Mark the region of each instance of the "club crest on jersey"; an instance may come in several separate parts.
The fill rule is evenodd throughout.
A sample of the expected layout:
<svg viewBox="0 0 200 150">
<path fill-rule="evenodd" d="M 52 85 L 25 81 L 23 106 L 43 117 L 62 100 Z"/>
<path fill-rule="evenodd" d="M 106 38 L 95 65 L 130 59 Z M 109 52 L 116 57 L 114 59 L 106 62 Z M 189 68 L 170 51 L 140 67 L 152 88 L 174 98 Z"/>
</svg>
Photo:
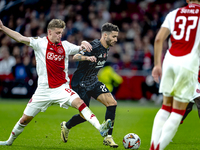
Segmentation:
<svg viewBox="0 0 200 150">
<path fill-rule="evenodd" d="M 98 58 L 103 58 L 101 57 L 105 58 L 107 55 L 105 52 L 102 57 L 102 54 L 99 55 Z"/>
<path fill-rule="evenodd" d="M 64 51 L 62 47 L 61 47 L 57 49 L 57 52 L 60 54 L 62 54 Z"/>
</svg>

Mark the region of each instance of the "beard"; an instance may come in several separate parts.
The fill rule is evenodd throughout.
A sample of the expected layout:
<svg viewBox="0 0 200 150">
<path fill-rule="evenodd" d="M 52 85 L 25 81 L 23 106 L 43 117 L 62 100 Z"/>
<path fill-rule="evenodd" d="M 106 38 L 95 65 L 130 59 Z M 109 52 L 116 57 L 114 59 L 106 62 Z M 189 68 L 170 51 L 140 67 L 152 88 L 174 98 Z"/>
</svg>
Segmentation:
<svg viewBox="0 0 200 150">
<path fill-rule="evenodd" d="M 114 46 L 111 44 L 111 40 L 109 39 L 105 41 L 107 42 L 105 43 L 109 46 L 107 47 Z"/>
</svg>

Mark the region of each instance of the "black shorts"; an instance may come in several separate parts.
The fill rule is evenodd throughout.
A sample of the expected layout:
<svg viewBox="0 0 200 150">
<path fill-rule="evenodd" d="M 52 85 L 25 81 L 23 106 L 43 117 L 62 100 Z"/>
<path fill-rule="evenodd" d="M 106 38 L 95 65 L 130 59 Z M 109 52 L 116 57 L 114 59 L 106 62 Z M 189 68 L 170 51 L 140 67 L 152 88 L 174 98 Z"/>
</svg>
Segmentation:
<svg viewBox="0 0 200 150">
<path fill-rule="evenodd" d="M 94 97 L 92 98 L 97 99 L 97 97 L 101 94 L 106 93 L 110 93 L 110 92 L 106 86 L 106 85 L 101 82 L 98 81 L 95 85 L 93 89 L 91 90 L 86 90 L 86 88 L 80 86 L 72 87 L 72 88 L 80 97 L 86 104 L 88 107 L 90 102 L 91 97 Z"/>
</svg>

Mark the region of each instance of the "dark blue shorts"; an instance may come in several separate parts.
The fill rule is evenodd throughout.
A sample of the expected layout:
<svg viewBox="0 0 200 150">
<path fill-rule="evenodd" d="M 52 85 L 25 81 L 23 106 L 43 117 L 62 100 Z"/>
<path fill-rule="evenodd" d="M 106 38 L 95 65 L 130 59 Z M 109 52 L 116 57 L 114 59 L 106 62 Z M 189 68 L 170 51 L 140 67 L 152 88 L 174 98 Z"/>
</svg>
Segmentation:
<svg viewBox="0 0 200 150">
<path fill-rule="evenodd" d="M 98 96 L 104 93 L 110 93 L 110 92 L 106 86 L 106 85 L 101 82 L 98 81 L 91 90 L 86 90 L 88 89 L 80 86 L 81 85 L 74 87 L 71 88 L 80 96 L 80 98 L 87 104 L 85 105 L 89 106 L 90 100 L 92 96 L 94 99 L 97 99 Z"/>
</svg>

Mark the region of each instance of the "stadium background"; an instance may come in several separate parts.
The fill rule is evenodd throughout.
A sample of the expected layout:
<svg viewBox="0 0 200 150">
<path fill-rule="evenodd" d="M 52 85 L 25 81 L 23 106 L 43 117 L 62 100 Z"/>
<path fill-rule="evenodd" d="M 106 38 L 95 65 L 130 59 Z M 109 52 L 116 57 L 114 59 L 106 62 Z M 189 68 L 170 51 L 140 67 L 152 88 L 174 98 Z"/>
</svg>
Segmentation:
<svg viewBox="0 0 200 150">
<path fill-rule="evenodd" d="M 45 36 L 47 23 L 53 18 L 59 18 L 65 20 L 67 26 L 63 38 L 75 44 L 79 44 L 83 39 L 89 41 L 100 37 L 100 31 L 101 25 L 105 22 L 111 22 L 118 25 L 120 29 L 119 39 L 116 45 L 110 49 L 109 56 L 109 62 L 116 72 L 122 76 L 124 81 L 120 86 L 115 96 L 119 100 L 116 114 L 115 125 L 113 136 L 115 140 L 119 145 L 118 150 L 124 150 L 122 142 L 123 136 L 132 132 L 138 134 L 141 139 L 141 143 L 140 150 L 145 150 L 149 149 L 153 120 L 160 106 L 153 103 L 142 103 L 145 96 L 149 99 L 153 98 L 149 92 L 143 93 L 154 87 L 157 91 L 158 85 L 154 84 L 150 76 L 153 64 L 153 42 L 156 34 L 167 13 L 171 10 L 186 5 L 185 0 L 102 0 L 0 0 L 0 18 L 6 26 L 27 36 Z M 7 140 L 14 125 L 21 116 L 28 101 L 35 89 L 37 84 L 37 75 L 35 69 L 35 58 L 32 49 L 23 44 L 17 43 L 1 32 L 0 33 L 0 112 L 1 116 L 0 127 L 0 140 Z M 22 135 L 16 140 L 12 146 L 5 147 L 1 146 L 0 149 L 11 150 L 50 150 L 54 149 L 65 150 L 92 150 L 96 149 L 100 150 L 111 149 L 103 145 L 98 131 L 87 122 L 74 128 L 70 132 L 70 138 L 67 144 L 62 142 L 60 138 L 60 123 L 64 120 L 70 119 L 72 115 L 77 113 L 77 110 L 70 108 L 66 111 L 58 106 L 50 107 L 46 112 L 36 116 L 32 122 L 28 125 Z M 194 150 L 200 150 L 200 145 L 198 115 L 197 109 L 194 109 L 180 127 L 172 142 L 168 145 L 167 150 L 183 150 L 187 149 Z M 102 123 L 104 119 L 105 107 L 100 103 L 95 101 L 91 101 L 91 109 Z M 71 77 L 77 64 L 72 61 L 70 56 L 69 69 L 70 78 Z M 167 41 L 163 48 L 163 56 L 167 48 Z M 8 55 L 7 51 L 11 54 Z"/>
<path fill-rule="evenodd" d="M 127 99 L 136 100 L 143 99 L 147 100 L 152 99 L 160 103 L 159 96 L 157 93 L 158 85 L 155 84 L 150 77 L 153 64 L 153 45 L 155 36 L 167 13 L 176 8 L 186 5 L 185 0 L 109 0 L 111 1 L 105 0 L 0 0 L 0 17 L 4 24 L 6 26 L 28 37 L 33 36 L 46 36 L 46 28 L 49 21 L 54 18 L 58 18 L 64 20 L 66 23 L 66 29 L 61 40 L 67 40 L 72 43 L 79 44 L 83 40 L 91 41 L 95 38 L 100 38 L 100 30 L 103 23 L 110 22 L 119 26 L 120 31 L 118 41 L 116 45 L 110 49 L 108 61 L 117 73 L 122 76 L 123 82 L 118 88 L 117 92 L 115 94 L 116 99 L 126 100 Z M 32 49 L 23 44 L 17 43 L 1 32 L 0 33 L 0 85 L 1 97 L 16 98 L 29 98 L 34 92 L 37 85 L 37 74 L 35 68 L 35 57 Z M 71 77 L 77 65 L 70 56 L 69 67 L 69 76 Z M 163 56 L 167 48 L 167 40 L 163 47 Z M 148 89 L 154 89 L 153 92 Z M 6 53 L 7 50 L 10 54 Z"/>
</svg>

